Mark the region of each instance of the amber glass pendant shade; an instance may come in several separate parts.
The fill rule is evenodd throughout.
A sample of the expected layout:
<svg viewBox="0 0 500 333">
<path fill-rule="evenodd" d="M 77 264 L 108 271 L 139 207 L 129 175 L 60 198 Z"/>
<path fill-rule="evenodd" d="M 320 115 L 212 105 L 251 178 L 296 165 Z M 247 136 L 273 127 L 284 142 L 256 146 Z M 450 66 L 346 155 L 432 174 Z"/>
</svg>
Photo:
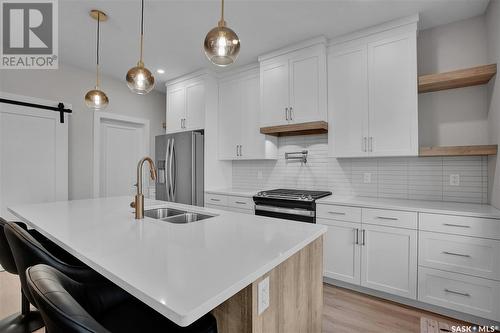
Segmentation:
<svg viewBox="0 0 500 333">
<path fill-rule="evenodd" d="M 137 94 L 146 94 L 153 90 L 155 83 L 155 79 L 152 73 L 146 68 L 144 66 L 140 61 L 136 67 L 131 68 L 126 75 L 126 79 L 127 85 L 131 91 Z"/>
<path fill-rule="evenodd" d="M 107 95 L 102 91 L 96 88 L 87 92 L 85 96 L 85 104 L 90 108 L 97 110 L 101 110 L 105 108 L 109 103 L 109 101 Z"/>
<path fill-rule="evenodd" d="M 144 31 L 144 0 L 141 0 L 141 22 L 140 45 L 140 59 L 136 66 L 132 68 L 128 71 L 126 75 L 126 79 L 127 85 L 131 91 L 137 94 L 146 94 L 153 90 L 155 83 L 155 79 L 151 71 L 145 68 L 143 60 L 143 53 Z"/>
<path fill-rule="evenodd" d="M 240 49 L 240 40 L 236 33 L 231 29 L 226 26 L 226 22 L 224 20 L 224 0 L 222 0 L 221 7 L 221 18 L 217 26 L 209 31 L 204 41 L 204 50 L 207 57 L 213 64 L 223 67 L 233 64 L 237 59 Z"/>
<path fill-rule="evenodd" d="M 93 10 L 89 13 L 91 17 L 97 20 L 97 36 L 96 59 L 96 84 L 95 88 L 87 92 L 85 96 L 85 102 L 86 106 L 92 109 L 97 110 L 102 110 L 106 108 L 109 104 L 109 100 L 107 96 L 99 87 L 99 59 L 100 37 L 100 21 L 107 21 L 107 15 L 99 10 Z"/>
</svg>

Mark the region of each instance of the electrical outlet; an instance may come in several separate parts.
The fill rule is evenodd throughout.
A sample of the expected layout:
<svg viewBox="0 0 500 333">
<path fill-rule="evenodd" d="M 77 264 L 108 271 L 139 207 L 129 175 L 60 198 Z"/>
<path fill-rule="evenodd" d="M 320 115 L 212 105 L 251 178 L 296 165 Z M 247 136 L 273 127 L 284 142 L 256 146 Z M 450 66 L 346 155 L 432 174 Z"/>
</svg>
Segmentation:
<svg viewBox="0 0 500 333">
<path fill-rule="evenodd" d="M 258 170 L 257 178 L 260 180 L 264 177 L 263 176 L 262 170 Z"/>
<path fill-rule="evenodd" d="M 270 303 L 270 299 L 269 280 L 269 276 L 258 283 L 258 312 L 259 316 L 261 314 L 269 307 Z"/>
<path fill-rule="evenodd" d="M 452 186 L 459 186 L 460 184 L 460 175 L 458 174 L 450 174 L 449 179 L 449 184 Z"/>
<path fill-rule="evenodd" d="M 364 172 L 363 179 L 363 183 L 367 184 L 371 183 L 371 173 L 367 173 L 369 172 L 365 173 Z"/>
</svg>

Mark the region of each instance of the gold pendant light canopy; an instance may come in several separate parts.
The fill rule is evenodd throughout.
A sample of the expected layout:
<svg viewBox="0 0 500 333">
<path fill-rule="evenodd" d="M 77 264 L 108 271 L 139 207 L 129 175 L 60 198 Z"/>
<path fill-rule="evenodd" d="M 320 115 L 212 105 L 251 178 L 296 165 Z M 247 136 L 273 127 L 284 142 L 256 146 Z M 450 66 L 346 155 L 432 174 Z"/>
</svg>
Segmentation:
<svg viewBox="0 0 500 333">
<path fill-rule="evenodd" d="M 209 60 L 214 64 L 222 67 L 227 66 L 235 62 L 240 50 L 240 41 L 235 32 L 226 26 L 226 22 L 224 20 L 224 0 L 221 0 L 221 18 L 217 26 L 209 31 L 204 42 L 204 47 L 205 53 Z"/>
<path fill-rule="evenodd" d="M 141 0 L 141 24 L 140 47 L 140 59 L 137 64 L 137 66 L 132 68 L 128 71 L 126 75 L 126 79 L 127 85 L 131 91 L 137 94 L 147 94 L 154 88 L 155 82 L 154 76 L 152 74 L 148 69 L 144 67 L 143 56 L 143 50 L 144 28 L 144 0 Z"/>
<path fill-rule="evenodd" d="M 87 107 L 91 108 L 95 110 L 101 110 L 107 107 L 109 100 L 107 96 L 103 91 L 99 89 L 100 82 L 99 75 L 99 58 L 100 36 L 100 22 L 103 22 L 107 20 L 107 15 L 101 11 L 97 10 L 93 10 L 89 13 L 91 17 L 97 20 L 97 28 L 96 67 L 96 84 L 95 88 L 87 92 L 85 96 L 85 102 Z"/>
</svg>

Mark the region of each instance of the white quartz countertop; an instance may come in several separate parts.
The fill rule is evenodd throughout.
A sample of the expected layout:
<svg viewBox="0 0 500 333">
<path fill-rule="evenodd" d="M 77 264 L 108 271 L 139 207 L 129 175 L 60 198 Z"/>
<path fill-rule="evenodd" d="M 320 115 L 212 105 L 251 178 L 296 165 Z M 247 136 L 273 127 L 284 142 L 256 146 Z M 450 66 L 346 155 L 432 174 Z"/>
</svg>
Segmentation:
<svg viewBox="0 0 500 333">
<path fill-rule="evenodd" d="M 206 193 L 224 195 L 247 197 L 251 198 L 259 192 L 259 190 L 237 189 L 239 188 L 224 188 L 226 189 L 205 190 Z"/>
<path fill-rule="evenodd" d="M 149 218 L 139 221 L 135 220 L 129 205 L 133 198 L 127 197 L 106 198 L 25 205 L 9 207 L 9 211 L 113 282 L 179 325 L 187 326 L 281 263 L 326 232 L 325 226 L 216 210 L 151 200 L 146 200 L 146 209 L 165 206 L 218 215 L 212 218 L 187 224 L 175 224 Z"/>
<path fill-rule="evenodd" d="M 436 201 L 414 200 L 398 199 L 361 197 L 357 196 L 349 197 L 342 197 L 331 195 L 330 196 L 317 200 L 317 204 L 331 204 L 371 208 L 375 208 L 396 210 L 411 211 L 426 213 L 431 213 L 468 216 L 500 219 L 500 210 L 490 205 L 463 203 Z"/>
</svg>

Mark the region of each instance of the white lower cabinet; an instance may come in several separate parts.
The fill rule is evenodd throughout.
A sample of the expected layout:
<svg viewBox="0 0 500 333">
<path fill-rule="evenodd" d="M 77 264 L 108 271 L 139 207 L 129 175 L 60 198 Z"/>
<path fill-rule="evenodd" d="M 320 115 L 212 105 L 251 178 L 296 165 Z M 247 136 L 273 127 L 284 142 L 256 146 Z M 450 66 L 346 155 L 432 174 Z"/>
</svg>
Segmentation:
<svg viewBox="0 0 500 333">
<path fill-rule="evenodd" d="M 325 237 L 324 254 L 324 275 L 330 278 L 405 297 L 416 299 L 417 293 L 417 231 L 415 230 L 371 224 L 361 223 L 361 216 L 367 215 L 371 210 L 356 208 L 361 210 L 361 215 L 354 214 L 353 209 L 344 208 L 340 206 L 318 205 L 318 210 L 322 216 L 329 214 L 337 219 L 319 218 L 317 223 L 328 226 L 328 231 Z M 343 216 L 349 217 L 350 221 L 341 221 Z M 354 216 L 359 216 L 359 222 L 353 222 Z M 377 223 L 383 224 L 387 221 L 381 218 Z M 383 211 L 388 214 L 392 211 Z M 395 211 L 394 214 L 402 214 Z M 414 214 L 416 220 L 416 213 L 408 213 Z"/>
<path fill-rule="evenodd" d="M 363 224 L 361 239 L 361 285 L 365 287 L 390 293 L 396 295 L 409 298 L 416 299 L 417 293 L 417 231 L 407 229 Z"/>
<path fill-rule="evenodd" d="M 419 300 L 428 303 L 481 317 L 498 321 L 500 318 L 500 282 L 487 279 L 422 267 L 419 267 Z"/>
<path fill-rule="evenodd" d="M 372 208 L 367 208 L 328 204 L 317 204 L 317 223 L 326 225 L 328 229 L 324 239 L 324 276 L 330 278 L 379 291 L 479 317 L 500 322 L 500 219 L 475 217 L 447 214 L 434 214 Z"/>
<path fill-rule="evenodd" d="M 210 208 L 228 211 L 253 215 L 255 213 L 253 200 L 251 197 L 211 193 L 205 193 L 205 207 Z"/>
<path fill-rule="evenodd" d="M 355 284 L 360 284 L 360 246 L 358 245 L 359 239 L 359 230 L 361 230 L 361 223 L 355 223 L 331 220 L 323 219 L 318 219 L 317 223 L 325 225 L 329 228 L 324 240 L 324 275 L 331 278 Z"/>
</svg>

